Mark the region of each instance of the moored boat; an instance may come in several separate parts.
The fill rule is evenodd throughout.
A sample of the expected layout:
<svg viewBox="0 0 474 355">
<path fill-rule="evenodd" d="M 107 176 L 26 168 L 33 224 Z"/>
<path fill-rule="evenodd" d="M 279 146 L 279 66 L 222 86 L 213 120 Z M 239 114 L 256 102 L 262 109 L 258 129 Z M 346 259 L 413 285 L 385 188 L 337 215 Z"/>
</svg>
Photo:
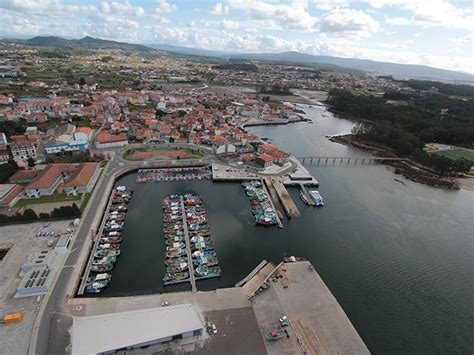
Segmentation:
<svg viewBox="0 0 474 355">
<path fill-rule="evenodd" d="M 284 330 L 280 329 L 281 330 L 273 330 L 264 334 L 265 338 L 268 340 L 276 340 L 284 337 L 286 334 Z"/>
</svg>

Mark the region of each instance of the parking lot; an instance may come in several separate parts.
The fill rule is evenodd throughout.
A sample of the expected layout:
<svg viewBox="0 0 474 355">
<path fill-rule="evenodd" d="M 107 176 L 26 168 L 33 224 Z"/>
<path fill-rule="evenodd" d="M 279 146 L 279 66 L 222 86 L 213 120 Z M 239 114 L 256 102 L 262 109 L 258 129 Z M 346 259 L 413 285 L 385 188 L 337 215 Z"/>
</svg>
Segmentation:
<svg viewBox="0 0 474 355">
<path fill-rule="evenodd" d="M 43 227 L 43 223 L 20 224 L 0 227 L 0 249 L 8 249 L 2 260 L 0 260 L 0 317 L 3 318 L 4 314 L 20 312 L 23 316 L 23 320 L 18 323 L 10 325 L 0 325 L 0 344 L 2 344 L 2 349 L 1 353 L 8 354 L 26 354 L 34 320 L 43 296 L 39 297 L 14 298 L 15 293 L 21 278 L 19 275 L 21 267 L 32 251 L 38 251 L 50 249 L 47 242 L 58 238 L 51 236 L 51 231 L 55 234 L 66 231 L 70 224 L 71 220 L 48 223 L 48 227 Z M 48 233 L 48 236 L 36 237 L 40 232 L 44 234 Z"/>
</svg>

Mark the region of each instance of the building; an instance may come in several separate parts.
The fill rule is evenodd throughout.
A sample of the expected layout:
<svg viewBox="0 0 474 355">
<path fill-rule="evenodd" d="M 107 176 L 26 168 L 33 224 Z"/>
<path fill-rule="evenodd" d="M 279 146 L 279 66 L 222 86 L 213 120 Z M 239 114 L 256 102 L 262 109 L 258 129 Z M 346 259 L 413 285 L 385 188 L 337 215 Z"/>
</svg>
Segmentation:
<svg viewBox="0 0 474 355">
<path fill-rule="evenodd" d="M 120 146 L 124 146 L 128 144 L 128 138 L 124 135 L 118 134 L 120 135 L 111 134 L 107 131 L 103 131 L 97 135 L 96 138 L 95 145 L 97 149 L 115 147 Z"/>
<path fill-rule="evenodd" d="M 31 169 L 33 170 L 19 170 L 12 175 L 9 179 L 10 183 L 21 184 L 25 184 L 30 182 L 39 174 L 41 170 Z"/>
<path fill-rule="evenodd" d="M 271 155 L 267 154 L 260 154 L 255 157 L 255 163 L 259 166 L 261 167 L 266 168 L 272 165 L 274 159 Z"/>
<path fill-rule="evenodd" d="M 88 147 L 89 141 L 88 135 L 84 133 L 79 132 L 77 133 L 69 134 L 65 134 L 60 136 L 55 139 L 44 142 L 44 150 L 46 154 L 51 154 L 62 153 L 72 151 L 86 151 Z"/>
<path fill-rule="evenodd" d="M 17 162 L 22 162 L 26 161 L 30 158 L 36 159 L 37 155 L 36 146 L 35 144 L 29 141 L 24 141 L 22 142 L 13 142 L 10 144 L 10 148 L 12 155 L 13 159 Z"/>
<path fill-rule="evenodd" d="M 63 179 L 62 168 L 63 164 L 52 164 L 47 166 L 42 170 L 38 174 L 25 188 L 25 192 L 28 197 L 33 198 L 38 198 L 42 196 L 48 196 L 53 194 Z"/>
<path fill-rule="evenodd" d="M 99 175 L 99 163 L 92 162 L 90 163 L 66 164 L 52 164 L 48 165 L 35 176 L 28 184 L 25 188 L 26 195 L 31 198 L 35 198 L 52 195 L 63 182 L 63 192 L 69 195 L 76 195 L 91 191 Z"/>
<path fill-rule="evenodd" d="M 0 184 L 0 208 L 4 208 L 13 207 L 16 203 L 21 197 L 23 192 L 23 187 L 19 185 L 15 184 Z"/>
<path fill-rule="evenodd" d="M 0 132 L 0 164 L 1 164 L 8 161 L 10 157 L 8 150 L 8 143 L 6 135 L 2 132 Z"/>
<path fill-rule="evenodd" d="M 123 351 L 124 353 L 130 350 L 161 344 L 179 339 L 200 336 L 203 331 L 203 325 L 192 305 L 188 304 L 155 308 L 90 316 L 74 316 L 72 331 L 72 355 Z"/>
<path fill-rule="evenodd" d="M 64 186 L 64 192 L 68 195 L 75 195 L 84 193 L 92 191 L 95 183 L 99 175 L 99 163 L 92 162 L 86 163 L 78 164 L 74 170 L 71 176 L 65 181 Z"/>
</svg>

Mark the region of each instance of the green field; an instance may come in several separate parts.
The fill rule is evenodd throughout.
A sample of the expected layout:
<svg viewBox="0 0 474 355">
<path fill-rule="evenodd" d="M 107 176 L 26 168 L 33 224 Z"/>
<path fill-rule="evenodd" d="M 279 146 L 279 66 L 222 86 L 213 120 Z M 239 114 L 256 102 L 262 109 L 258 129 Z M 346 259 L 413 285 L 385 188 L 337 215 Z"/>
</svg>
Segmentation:
<svg viewBox="0 0 474 355">
<path fill-rule="evenodd" d="M 75 196 L 68 196 L 64 194 L 60 193 L 54 193 L 53 195 L 49 196 L 44 196 L 44 197 L 28 199 L 29 198 L 20 199 L 16 204 L 14 207 L 22 207 L 35 204 L 52 203 L 64 202 L 73 201 L 78 201 L 80 200 L 82 196 L 81 195 Z"/>
<path fill-rule="evenodd" d="M 458 149 L 445 150 L 431 153 L 435 154 L 449 158 L 454 160 L 462 158 L 468 159 L 474 161 L 474 151 L 466 149 L 460 148 L 456 148 Z"/>
</svg>

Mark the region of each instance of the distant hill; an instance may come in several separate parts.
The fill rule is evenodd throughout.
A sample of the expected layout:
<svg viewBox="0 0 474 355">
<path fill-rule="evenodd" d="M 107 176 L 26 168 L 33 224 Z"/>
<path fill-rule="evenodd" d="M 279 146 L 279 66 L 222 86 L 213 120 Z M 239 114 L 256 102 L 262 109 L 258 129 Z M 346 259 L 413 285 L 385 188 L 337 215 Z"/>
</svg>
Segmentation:
<svg viewBox="0 0 474 355">
<path fill-rule="evenodd" d="M 223 59 L 236 59 L 291 63 L 296 64 L 306 64 L 317 65 L 321 68 L 345 68 L 379 73 L 386 75 L 392 75 L 423 79 L 474 82 L 474 75 L 466 73 L 440 69 L 422 65 L 402 64 L 361 59 L 311 55 L 292 51 L 276 53 L 242 53 L 208 50 L 204 49 L 160 44 L 141 45 L 100 39 L 87 36 L 80 39 L 68 39 L 52 36 L 38 36 L 27 40 L 6 40 L 4 41 L 33 46 L 78 49 L 118 49 L 126 51 L 138 51 L 152 54 L 159 51 L 164 51 L 181 55 L 193 56 Z"/>
<path fill-rule="evenodd" d="M 54 36 L 39 36 L 25 40 L 19 40 L 16 42 L 31 46 L 49 47 L 69 49 L 118 49 L 126 51 L 132 51 L 153 52 L 155 49 L 143 45 L 99 39 L 88 36 L 80 39 L 66 39 Z"/>
<path fill-rule="evenodd" d="M 297 63 L 325 64 L 340 67 L 379 73 L 389 75 L 405 76 L 415 78 L 443 80 L 470 81 L 474 81 L 474 75 L 466 73 L 440 69 L 422 65 L 402 64 L 352 58 L 347 58 L 327 56 L 319 56 L 292 51 L 276 53 L 242 53 L 215 51 L 202 49 L 176 46 L 158 44 L 154 44 L 149 46 L 151 47 L 167 51 L 189 55 L 208 56 L 212 56 L 222 58 L 245 59 L 252 60 Z"/>
</svg>

